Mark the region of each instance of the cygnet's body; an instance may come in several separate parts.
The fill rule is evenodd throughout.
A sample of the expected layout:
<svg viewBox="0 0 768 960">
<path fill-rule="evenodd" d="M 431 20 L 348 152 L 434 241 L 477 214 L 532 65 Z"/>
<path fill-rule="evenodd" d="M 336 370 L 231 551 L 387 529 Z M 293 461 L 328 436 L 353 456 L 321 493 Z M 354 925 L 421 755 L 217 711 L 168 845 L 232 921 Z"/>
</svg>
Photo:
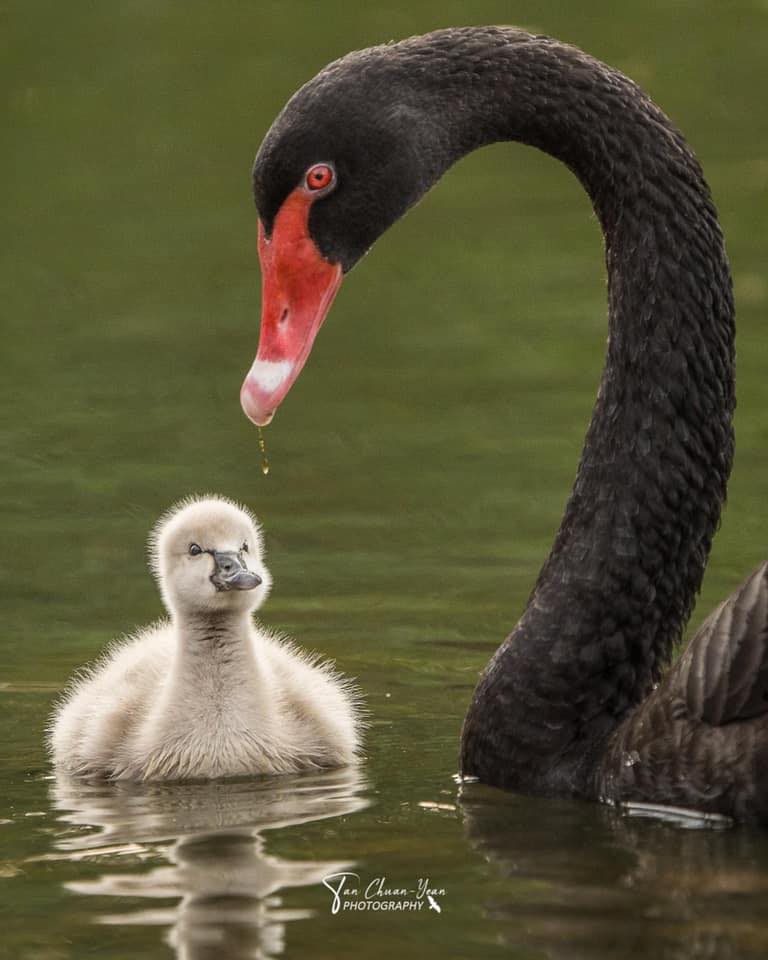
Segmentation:
<svg viewBox="0 0 768 960">
<path fill-rule="evenodd" d="M 251 613 L 265 601 L 271 581 L 262 559 L 262 544 L 257 525 L 247 512 L 222 498 L 183 501 L 161 519 L 152 537 L 152 563 L 170 619 L 149 627 L 114 648 L 76 681 L 54 713 L 48 739 L 56 766 L 83 775 L 140 780 L 167 780 L 286 773 L 338 766 L 354 761 L 360 741 L 354 689 L 330 665 L 320 663 L 253 623 Z"/>
</svg>

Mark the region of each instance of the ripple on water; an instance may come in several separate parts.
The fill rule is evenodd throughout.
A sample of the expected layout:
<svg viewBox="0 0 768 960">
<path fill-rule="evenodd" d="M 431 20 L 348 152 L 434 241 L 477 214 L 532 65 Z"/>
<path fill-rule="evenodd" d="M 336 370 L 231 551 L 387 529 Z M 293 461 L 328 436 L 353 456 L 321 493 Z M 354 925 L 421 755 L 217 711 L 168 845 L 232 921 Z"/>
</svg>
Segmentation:
<svg viewBox="0 0 768 960">
<path fill-rule="evenodd" d="M 109 925 L 167 926 L 166 940 L 181 956 L 190 955 L 195 946 L 216 941 L 223 955 L 234 958 L 277 955 L 284 947 L 286 922 L 311 916 L 312 910 L 282 908 L 281 890 L 319 884 L 326 875 L 351 869 L 351 861 L 293 860 L 268 853 L 264 833 L 355 813 L 369 805 L 364 793 L 366 782 L 358 768 L 349 768 L 322 774 L 254 780 L 175 784 L 90 783 L 59 776 L 51 785 L 52 802 L 64 827 L 55 839 L 53 851 L 33 859 L 79 862 L 108 860 L 113 869 L 91 878 L 64 882 L 66 890 L 88 897 L 126 897 L 144 901 L 171 899 L 178 902 L 160 907 L 94 913 L 94 922 Z"/>
</svg>

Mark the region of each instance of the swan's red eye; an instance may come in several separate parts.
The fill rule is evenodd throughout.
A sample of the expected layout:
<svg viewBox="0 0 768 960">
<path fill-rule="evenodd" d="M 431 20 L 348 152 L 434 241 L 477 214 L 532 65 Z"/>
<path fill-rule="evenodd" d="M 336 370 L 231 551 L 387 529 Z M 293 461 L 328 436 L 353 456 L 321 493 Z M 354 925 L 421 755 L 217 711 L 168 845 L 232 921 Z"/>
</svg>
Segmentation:
<svg viewBox="0 0 768 960">
<path fill-rule="evenodd" d="M 314 191 L 323 189 L 331 185 L 336 177 L 333 168 L 326 164 L 316 164 L 307 171 L 306 178 L 306 182 L 307 188 Z"/>
</svg>

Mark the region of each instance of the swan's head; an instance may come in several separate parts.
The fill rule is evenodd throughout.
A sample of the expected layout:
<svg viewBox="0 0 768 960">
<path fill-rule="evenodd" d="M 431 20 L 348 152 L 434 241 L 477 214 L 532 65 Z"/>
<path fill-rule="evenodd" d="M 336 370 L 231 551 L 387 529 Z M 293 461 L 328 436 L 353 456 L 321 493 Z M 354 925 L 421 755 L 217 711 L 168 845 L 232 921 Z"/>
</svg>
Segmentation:
<svg viewBox="0 0 768 960">
<path fill-rule="evenodd" d="M 186 499 L 173 506 L 160 520 L 150 536 L 151 565 L 159 584 L 165 605 L 171 613 L 202 614 L 230 610 L 254 610 L 264 602 L 271 586 L 271 577 L 262 560 L 263 544 L 258 523 L 247 510 L 224 498 L 207 497 Z"/>
<path fill-rule="evenodd" d="M 293 96 L 268 132 L 257 154 L 253 172 L 254 194 L 259 215 L 259 252 L 262 274 L 262 315 L 258 354 L 241 388 L 241 404 L 246 415 L 257 425 L 268 424 L 305 363 L 342 280 L 384 231 L 406 212 L 468 147 L 451 141 L 445 116 L 448 103 L 455 114 L 462 96 L 435 98 L 443 84 L 433 78 L 431 92 L 415 84 L 414 79 L 433 74 L 436 64 L 447 62 L 439 46 L 451 46 L 451 36 L 434 36 L 353 53 L 330 65 Z"/>
</svg>

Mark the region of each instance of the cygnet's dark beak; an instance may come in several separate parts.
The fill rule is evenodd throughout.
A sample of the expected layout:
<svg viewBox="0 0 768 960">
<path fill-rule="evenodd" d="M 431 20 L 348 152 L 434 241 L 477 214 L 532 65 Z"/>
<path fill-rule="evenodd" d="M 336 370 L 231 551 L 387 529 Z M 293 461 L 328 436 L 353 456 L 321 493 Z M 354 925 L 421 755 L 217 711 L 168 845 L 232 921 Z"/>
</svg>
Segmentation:
<svg viewBox="0 0 768 960">
<path fill-rule="evenodd" d="M 241 590 L 252 590 L 263 582 L 258 575 L 247 569 L 238 553 L 234 552 L 219 552 L 214 550 L 210 552 L 214 561 L 214 570 L 210 579 L 218 591 Z"/>
</svg>

